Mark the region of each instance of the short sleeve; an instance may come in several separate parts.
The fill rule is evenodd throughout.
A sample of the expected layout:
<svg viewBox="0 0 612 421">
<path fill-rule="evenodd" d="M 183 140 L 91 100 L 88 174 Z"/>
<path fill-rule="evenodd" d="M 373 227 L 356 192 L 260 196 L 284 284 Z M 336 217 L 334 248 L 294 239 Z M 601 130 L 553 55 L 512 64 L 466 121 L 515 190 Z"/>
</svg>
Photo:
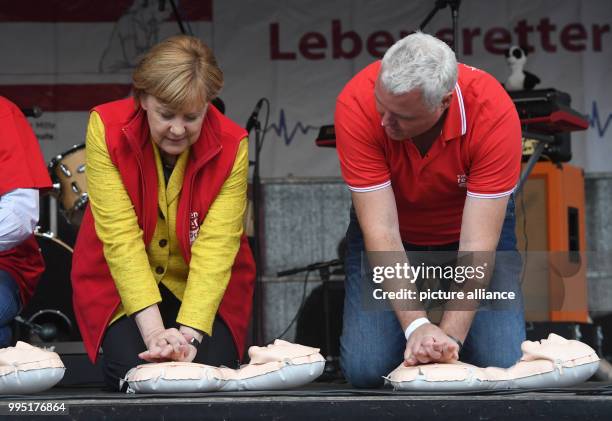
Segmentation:
<svg viewBox="0 0 612 421">
<path fill-rule="evenodd" d="M 373 128 L 371 118 L 363 109 L 362 105 L 354 99 L 344 100 L 339 98 L 336 105 L 335 116 L 335 127 L 337 151 L 340 163 L 342 175 L 350 190 L 358 192 L 374 191 L 390 185 L 390 172 L 382 145 L 377 140 L 377 134 Z"/>
<path fill-rule="evenodd" d="M 29 123 L 17 107 L 0 98 L 0 165 L 3 171 L 0 183 L 0 195 L 18 188 L 47 189 L 51 187 L 51 182 L 38 141 Z"/>
<path fill-rule="evenodd" d="M 471 165 L 468 177 L 467 192 L 468 196 L 480 198 L 497 198 L 506 196 L 513 193 L 520 175 L 522 151 L 522 143 L 520 122 L 515 107 L 504 91 L 499 97 L 499 102 L 494 105 L 490 103 L 484 108 L 488 109 L 481 113 L 482 117 L 472 124 L 482 126 L 484 130 L 475 130 L 472 137 Z"/>
</svg>

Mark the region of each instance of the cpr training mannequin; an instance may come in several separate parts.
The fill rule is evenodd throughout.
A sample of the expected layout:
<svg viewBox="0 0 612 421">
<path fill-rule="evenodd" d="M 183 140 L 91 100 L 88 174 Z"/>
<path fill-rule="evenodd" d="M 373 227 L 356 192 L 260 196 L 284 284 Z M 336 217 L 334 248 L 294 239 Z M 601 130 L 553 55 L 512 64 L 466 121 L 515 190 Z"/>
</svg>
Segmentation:
<svg viewBox="0 0 612 421">
<path fill-rule="evenodd" d="M 517 363 L 508 369 L 503 369 L 494 367 L 482 368 L 459 362 L 452 364 L 433 364 L 408 367 L 401 364 L 384 379 L 396 390 L 425 391 L 459 391 L 497 389 L 569 387 L 584 382 L 594 374 L 599 364 L 599 359 L 595 351 L 584 343 L 574 340 L 567 340 L 555 334 L 550 334 L 547 339 L 539 341 L 524 341 L 521 346 L 523 355 Z"/>
<path fill-rule="evenodd" d="M 125 380 L 129 383 L 128 393 L 173 393 L 254 390 L 278 390 L 294 388 L 311 382 L 322 374 L 326 362 L 317 349 L 280 340 L 276 340 L 273 344 L 263 347 L 251 346 L 249 350 L 250 363 L 237 369 L 222 367 L 214 367 L 197 363 L 175 362 L 154 363 L 140 365 L 127 372 Z"/>
<path fill-rule="evenodd" d="M 38 348 L 20 341 L 13 347 L 8 347 L 0 349 L 0 395 L 13 394 L 25 394 L 41 392 L 52 387 L 62 379 L 65 371 L 65 367 L 57 353 Z"/>
</svg>

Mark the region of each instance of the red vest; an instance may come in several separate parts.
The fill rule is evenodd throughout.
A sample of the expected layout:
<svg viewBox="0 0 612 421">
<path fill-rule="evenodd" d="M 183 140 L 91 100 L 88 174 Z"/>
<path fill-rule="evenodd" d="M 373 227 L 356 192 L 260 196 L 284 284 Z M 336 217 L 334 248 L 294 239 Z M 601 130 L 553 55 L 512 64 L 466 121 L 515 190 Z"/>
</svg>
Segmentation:
<svg viewBox="0 0 612 421">
<path fill-rule="evenodd" d="M 107 147 L 111 159 L 118 170 L 135 209 L 145 244 L 149 244 L 153 236 L 158 216 L 158 183 L 156 165 L 146 115 L 142 110 L 136 111 L 134 100 L 130 98 L 105 104 L 94 108 L 104 123 Z M 232 170 L 240 141 L 246 136 L 246 132 L 210 105 L 204 121 L 200 137 L 192 146 L 178 205 L 176 231 L 181 252 L 187 265 L 191 257 L 189 236 L 190 228 L 190 216 L 196 217 L 201 226 L 210 207 Z M 73 299 L 75 314 L 89 358 L 95 363 L 105 330 L 120 303 L 120 299 L 103 254 L 103 245 L 96 235 L 92 213 L 88 205 L 81 225 L 74 251 L 72 270 Z M 229 327 L 241 358 L 245 344 L 246 332 L 251 312 L 255 265 L 246 237 L 243 235 L 227 289 L 218 310 L 220 316 Z"/>
<path fill-rule="evenodd" d="M 37 139 L 28 122 L 16 105 L 0 96 L 0 196 L 17 188 L 47 189 L 51 187 L 51 181 Z M 33 235 L 12 249 L 0 252 L 0 270 L 7 271 L 17 283 L 19 287 L 22 305 L 25 306 L 33 294 L 39 279 L 46 268 L 37 242 Z"/>
</svg>

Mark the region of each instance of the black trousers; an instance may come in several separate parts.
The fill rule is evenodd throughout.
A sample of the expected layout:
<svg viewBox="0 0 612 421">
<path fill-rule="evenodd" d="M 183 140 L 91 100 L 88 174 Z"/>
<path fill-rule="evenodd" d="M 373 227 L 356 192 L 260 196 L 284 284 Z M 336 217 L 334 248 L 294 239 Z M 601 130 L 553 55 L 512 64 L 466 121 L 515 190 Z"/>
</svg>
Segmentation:
<svg viewBox="0 0 612 421">
<path fill-rule="evenodd" d="M 146 347 L 134 319 L 124 316 L 110 325 L 107 329 L 102 343 L 103 357 L 103 371 L 107 387 L 116 391 L 120 390 L 119 380 L 123 378 L 129 369 L 147 362 L 137 357 L 139 353 L 145 351 Z M 230 330 L 217 314 L 213 326 L 213 337 L 204 337 L 193 362 L 215 366 L 223 365 L 232 368 L 239 367 L 238 353 Z M 166 287 L 161 284 L 159 286 L 162 297 L 162 302 L 158 304 L 165 328 L 177 327 L 176 319 L 181 303 Z"/>
</svg>

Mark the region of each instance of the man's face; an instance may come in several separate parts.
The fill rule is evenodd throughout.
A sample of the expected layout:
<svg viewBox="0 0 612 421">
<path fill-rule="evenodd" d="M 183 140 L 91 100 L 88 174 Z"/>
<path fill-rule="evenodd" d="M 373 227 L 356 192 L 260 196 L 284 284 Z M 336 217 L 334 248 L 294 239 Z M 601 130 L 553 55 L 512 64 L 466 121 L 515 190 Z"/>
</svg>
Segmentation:
<svg viewBox="0 0 612 421">
<path fill-rule="evenodd" d="M 421 135 L 433 127 L 440 118 L 450 103 L 451 94 L 446 95 L 441 104 L 433 110 L 426 105 L 422 97 L 421 91 L 417 89 L 408 92 L 404 94 L 395 95 L 386 90 L 378 78 L 374 90 L 376 104 L 376 108 L 381 117 L 381 123 L 388 137 L 394 140 L 403 140 Z"/>
</svg>

